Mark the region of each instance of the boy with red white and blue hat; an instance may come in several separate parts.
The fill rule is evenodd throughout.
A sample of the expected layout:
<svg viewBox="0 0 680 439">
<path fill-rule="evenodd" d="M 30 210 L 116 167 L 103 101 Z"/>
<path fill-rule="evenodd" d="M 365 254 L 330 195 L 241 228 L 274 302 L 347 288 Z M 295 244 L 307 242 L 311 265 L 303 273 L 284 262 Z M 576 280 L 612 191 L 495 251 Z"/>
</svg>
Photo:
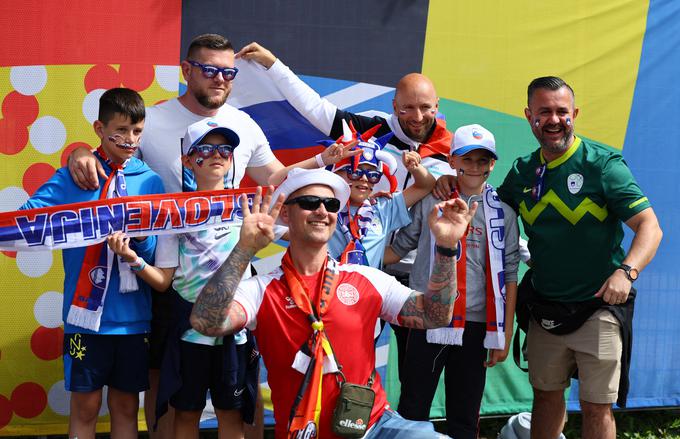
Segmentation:
<svg viewBox="0 0 680 439">
<path fill-rule="evenodd" d="M 361 150 L 360 154 L 344 158 L 332 166 L 332 171 L 343 178 L 351 188 L 350 198 L 347 204 L 338 214 L 337 228 L 329 243 L 330 254 L 342 262 L 381 267 L 387 238 L 392 232 L 410 223 L 408 208 L 427 195 L 433 188 L 435 181 L 431 175 L 420 163 L 420 157 L 417 152 L 409 151 L 403 153 L 402 160 L 414 179 L 414 184 L 402 192 L 396 192 L 396 181 L 394 174 L 397 168 L 397 162 L 394 156 L 383 149 L 391 137 L 392 132 L 373 140 L 372 135 L 380 128 L 378 124 L 361 135 L 350 124 L 351 138 L 358 140 L 358 144 L 352 148 Z M 390 183 L 391 196 L 371 198 L 374 185 L 385 177 Z"/>
</svg>

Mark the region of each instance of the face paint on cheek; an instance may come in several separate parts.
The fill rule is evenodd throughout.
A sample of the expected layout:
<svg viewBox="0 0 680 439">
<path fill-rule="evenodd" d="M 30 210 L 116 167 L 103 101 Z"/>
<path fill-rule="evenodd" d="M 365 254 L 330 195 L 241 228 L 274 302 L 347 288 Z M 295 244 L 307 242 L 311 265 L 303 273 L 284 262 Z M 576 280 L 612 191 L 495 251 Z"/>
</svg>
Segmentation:
<svg viewBox="0 0 680 439">
<path fill-rule="evenodd" d="M 464 173 L 465 173 L 463 168 L 459 168 L 458 170 L 458 174 L 460 175 L 464 175 Z"/>
<path fill-rule="evenodd" d="M 486 179 L 490 174 L 490 173 L 491 172 L 487 171 L 483 173 L 483 175 Z"/>
<path fill-rule="evenodd" d="M 202 157 L 198 157 L 195 161 L 196 164 L 200 167 L 204 166 L 203 165 L 204 159 Z"/>
<path fill-rule="evenodd" d="M 570 117 L 567 117 L 566 120 L 566 124 L 567 126 L 571 126 L 571 121 Z"/>
<path fill-rule="evenodd" d="M 540 120 L 539 119 L 535 119 L 534 124 L 535 127 L 538 127 L 540 123 Z"/>
</svg>

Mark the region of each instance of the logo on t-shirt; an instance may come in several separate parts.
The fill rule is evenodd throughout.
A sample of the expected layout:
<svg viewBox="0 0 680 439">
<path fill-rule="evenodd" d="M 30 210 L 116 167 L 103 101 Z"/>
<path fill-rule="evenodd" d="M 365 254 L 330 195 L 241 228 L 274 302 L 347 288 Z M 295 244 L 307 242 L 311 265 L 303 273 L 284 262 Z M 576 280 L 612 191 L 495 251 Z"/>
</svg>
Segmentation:
<svg viewBox="0 0 680 439">
<path fill-rule="evenodd" d="M 296 308 L 297 306 L 294 301 L 292 297 L 288 296 L 286 296 L 284 300 L 285 300 L 285 309 L 289 309 Z"/>
<path fill-rule="evenodd" d="M 568 189 L 571 194 L 577 194 L 583 186 L 584 178 L 581 174 L 576 173 L 569 175 L 567 179 L 567 183 Z"/>
<path fill-rule="evenodd" d="M 343 283 L 338 286 L 336 290 L 336 295 L 341 302 L 347 306 L 351 306 L 355 304 L 359 301 L 359 293 L 357 289 L 352 285 L 347 283 Z"/>
</svg>

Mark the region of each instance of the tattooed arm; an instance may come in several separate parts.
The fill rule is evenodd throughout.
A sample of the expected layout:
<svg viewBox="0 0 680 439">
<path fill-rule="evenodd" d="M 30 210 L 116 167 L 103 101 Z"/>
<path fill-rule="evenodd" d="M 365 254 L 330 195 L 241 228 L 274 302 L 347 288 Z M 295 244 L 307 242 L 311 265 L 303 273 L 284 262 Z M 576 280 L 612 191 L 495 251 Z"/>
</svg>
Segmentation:
<svg viewBox="0 0 680 439">
<path fill-rule="evenodd" d="M 445 326 L 450 323 L 453 311 L 453 305 L 457 292 L 456 267 L 456 260 L 454 256 L 446 256 L 435 250 L 432 272 L 428 284 L 428 289 L 426 293 L 414 291 L 403 305 L 398 317 L 398 321 L 401 326 L 423 329 L 427 329 Z M 458 242 L 464 235 L 469 223 L 477 208 L 477 202 L 470 209 L 465 202 L 458 198 L 440 203 L 434 206 L 429 216 L 428 221 L 435 239 L 436 246 L 455 252 Z"/>
<path fill-rule="evenodd" d="M 246 323 L 246 313 L 241 305 L 233 302 L 234 296 L 246 268 L 254 255 L 261 249 L 267 246 L 274 238 L 273 227 L 283 201 L 281 196 L 269 212 L 269 206 L 273 189 L 271 186 L 267 196 L 262 199 L 262 189 L 258 187 L 253 202 L 252 208 L 248 207 L 246 196 L 242 195 L 241 202 L 243 218 L 239 241 L 226 260 L 206 284 L 197 298 L 191 312 L 190 321 L 193 328 L 204 335 L 213 336 L 221 336 L 233 333 L 243 328 Z"/>
<path fill-rule="evenodd" d="M 243 249 L 237 244 L 226 260 L 218 269 L 202 290 L 197 298 L 192 310 L 190 321 L 193 328 L 204 335 L 216 337 L 231 334 L 242 329 L 246 323 L 246 315 L 244 309 L 239 304 L 233 305 L 234 294 L 248 265 L 255 253 L 250 249 Z"/>
</svg>

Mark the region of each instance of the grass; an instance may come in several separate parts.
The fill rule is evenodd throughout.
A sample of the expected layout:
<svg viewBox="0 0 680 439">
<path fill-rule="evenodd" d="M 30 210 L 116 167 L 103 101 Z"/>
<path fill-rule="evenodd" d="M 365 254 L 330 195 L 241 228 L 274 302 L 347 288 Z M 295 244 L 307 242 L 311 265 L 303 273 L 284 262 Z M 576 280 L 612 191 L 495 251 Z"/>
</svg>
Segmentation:
<svg viewBox="0 0 680 439">
<path fill-rule="evenodd" d="M 625 411 L 616 411 L 615 416 L 617 424 L 617 437 L 628 439 L 680 439 L 680 408 L 666 409 Z M 503 426 L 507 421 L 508 417 L 500 418 L 485 418 L 480 421 L 480 438 L 495 439 Z M 581 417 L 579 413 L 568 414 L 568 420 L 563 433 L 567 439 L 581 438 Z"/>
<path fill-rule="evenodd" d="M 625 439 L 680 439 L 680 408 L 622 411 L 616 411 L 615 416 L 617 424 L 617 437 Z M 495 417 L 491 418 L 483 418 L 480 422 L 480 439 L 496 439 L 498 434 L 507 421 L 508 417 Z M 581 438 L 581 416 L 577 413 L 569 414 L 564 433 L 567 439 Z M 213 430 L 203 430 L 199 436 L 204 439 L 217 439 L 217 432 Z M 267 428 L 263 439 L 274 439 L 273 429 Z M 436 421 L 435 425 L 438 431 L 445 431 L 444 421 Z M 109 434 L 98 434 L 97 439 L 110 439 Z M 67 436 L 49 436 L 48 439 L 65 439 Z M 145 433 L 140 433 L 140 438 L 149 438 Z"/>
</svg>

